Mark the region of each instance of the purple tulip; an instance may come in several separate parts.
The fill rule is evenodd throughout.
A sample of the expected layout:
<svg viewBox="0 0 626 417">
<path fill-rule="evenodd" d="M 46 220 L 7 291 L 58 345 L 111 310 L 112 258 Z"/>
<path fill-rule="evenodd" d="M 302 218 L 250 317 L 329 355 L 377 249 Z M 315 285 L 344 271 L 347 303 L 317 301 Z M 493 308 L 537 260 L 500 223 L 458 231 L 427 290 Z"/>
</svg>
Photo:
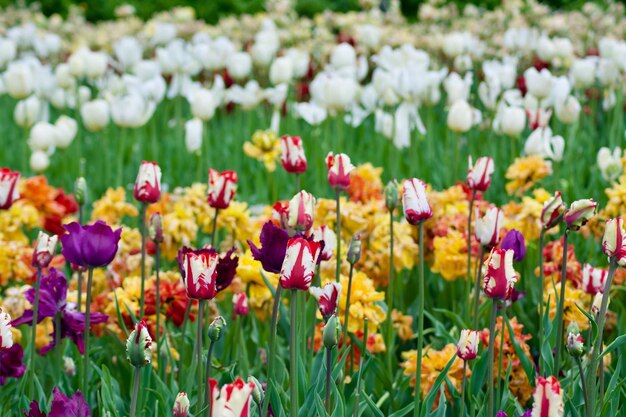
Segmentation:
<svg viewBox="0 0 626 417">
<path fill-rule="evenodd" d="M 532 409 L 529 409 L 525 410 L 524 414 L 523 414 L 518 417 L 531 417 L 532 413 Z"/>
<path fill-rule="evenodd" d="M 11 348 L 5 349 L 0 349 L 0 385 L 4 385 L 7 378 L 20 378 L 24 373 L 26 369 L 25 365 L 23 363 L 23 347 L 19 344 L 15 343 Z"/>
<path fill-rule="evenodd" d="M 289 240 L 289 235 L 287 231 L 277 226 L 273 222 L 269 221 L 263 225 L 260 237 L 261 248 L 257 248 L 251 241 L 248 241 L 254 259 L 261 262 L 263 269 L 268 272 L 278 274 L 280 273 L 286 252 L 287 244 Z"/>
<path fill-rule="evenodd" d="M 505 411 L 501 410 L 497 412 L 496 417 L 508 417 L 507 413 Z"/>
<path fill-rule="evenodd" d="M 50 413 L 47 415 L 41 411 L 37 401 L 31 401 L 28 415 L 24 409 L 23 413 L 25 417 L 65 417 L 69 416 L 76 417 L 90 417 L 90 410 L 80 390 L 68 398 L 56 387 L 53 392 L 53 399 L 51 405 Z"/>
<path fill-rule="evenodd" d="M 512 228 L 504 237 L 501 243 L 501 249 L 510 250 L 514 250 L 514 261 L 521 261 L 524 259 L 526 252 L 525 241 L 523 235 L 518 231 Z"/>
<path fill-rule="evenodd" d="M 98 221 L 91 225 L 82 226 L 76 222 L 71 223 L 64 226 L 68 233 L 61 236 L 62 247 L 62 253 L 67 261 L 71 263 L 82 267 L 89 268 L 99 267 L 107 265 L 112 262 L 117 252 L 122 229 L 114 230 L 102 221 Z"/>
<path fill-rule="evenodd" d="M 53 318 L 59 313 L 61 317 L 61 338 L 70 338 L 76 345 L 80 353 L 84 353 L 84 342 L 83 337 L 85 329 L 85 313 L 76 311 L 76 303 L 66 303 L 67 289 L 67 281 L 64 275 L 55 269 L 51 268 L 48 275 L 42 277 L 40 287 L 40 297 L 37 324 L 47 317 Z M 11 323 L 15 326 L 25 324 L 32 325 L 33 319 L 33 309 L 25 310 L 23 315 Z M 107 322 L 108 316 L 102 313 L 96 312 L 90 312 L 90 325 Z M 51 342 L 40 350 L 40 354 L 44 354 L 53 349 L 55 345 L 56 320 L 53 320 L 54 329 L 51 335 L 53 336 Z M 25 292 L 25 297 L 31 304 L 34 302 L 35 294 L 34 288 L 31 288 Z"/>
</svg>

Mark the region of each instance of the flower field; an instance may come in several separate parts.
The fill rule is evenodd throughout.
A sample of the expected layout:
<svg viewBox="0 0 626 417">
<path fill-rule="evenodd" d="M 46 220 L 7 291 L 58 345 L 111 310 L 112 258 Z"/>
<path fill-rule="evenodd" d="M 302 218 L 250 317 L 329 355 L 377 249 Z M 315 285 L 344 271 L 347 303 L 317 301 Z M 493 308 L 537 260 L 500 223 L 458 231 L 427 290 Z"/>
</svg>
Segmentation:
<svg viewBox="0 0 626 417">
<path fill-rule="evenodd" d="M 0 248 L 0 415 L 36 417 L 250 417 L 282 416 L 594 417 L 626 413 L 625 353 L 626 213 L 625 135 L 626 21 L 622 3 L 587 4 L 574 11 L 553 10 L 532 0 L 510 0 L 493 10 L 434 1 L 421 4 L 416 21 L 401 15 L 399 2 L 361 1 L 362 11 L 321 14 L 312 19 L 296 15 L 290 0 L 273 0 L 264 14 L 223 17 L 214 26 L 196 18 L 193 8 L 176 8 L 140 21 L 131 5 L 118 7 L 116 20 L 89 23 L 77 8 L 64 17 L 43 15 L 34 8 L 8 8 L 0 12 L 0 119 Z"/>
</svg>

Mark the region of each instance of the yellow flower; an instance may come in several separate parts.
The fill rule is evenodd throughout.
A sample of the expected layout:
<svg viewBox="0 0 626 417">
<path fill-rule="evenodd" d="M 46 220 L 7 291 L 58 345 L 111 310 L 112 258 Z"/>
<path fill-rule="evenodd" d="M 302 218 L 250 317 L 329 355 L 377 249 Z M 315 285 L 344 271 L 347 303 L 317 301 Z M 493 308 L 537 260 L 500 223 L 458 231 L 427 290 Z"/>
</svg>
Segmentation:
<svg viewBox="0 0 626 417">
<path fill-rule="evenodd" d="M 31 267 L 32 255 L 33 250 L 27 241 L 0 241 L 0 286 L 4 286 L 11 280 L 23 281 L 31 277 L 33 272 Z"/>
<path fill-rule="evenodd" d="M 529 157 L 518 158 L 508 167 L 505 177 L 510 181 L 505 185 L 506 190 L 509 195 L 513 194 L 520 196 L 526 191 L 534 186 L 535 183 L 547 176 L 552 174 L 552 167 L 551 162 L 543 159 L 538 155 L 528 156 Z"/>
<path fill-rule="evenodd" d="M 450 360 L 454 357 L 454 361 L 449 370 L 447 376 L 457 390 L 460 390 L 463 374 L 463 361 L 456 355 L 457 349 L 454 344 L 447 344 L 442 350 L 438 351 L 433 349 L 428 345 L 423 348 L 422 366 L 421 373 L 421 382 L 420 386 L 422 397 L 426 396 L 433 386 L 436 379 L 446 366 Z M 404 375 L 411 377 L 410 382 L 410 386 L 414 387 L 416 382 L 417 350 L 410 350 L 401 354 L 404 359 L 400 366 L 404 369 Z M 444 384 L 447 399 L 450 397 L 448 387 Z M 471 375 L 471 371 L 467 368 L 467 376 Z"/>
<path fill-rule="evenodd" d="M 217 222 L 217 230 L 226 230 L 233 240 L 238 240 L 245 241 L 248 237 L 259 233 L 253 227 L 250 220 L 250 213 L 246 202 L 232 201 L 228 208 L 219 211 Z M 202 231 L 207 234 L 212 233 L 215 210 L 211 208 L 210 212 L 200 213 L 198 217 L 198 223 L 202 225 Z"/>
<path fill-rule="evenodd" d="M 405 315 L 395 308 L 392 312 L 392 318 L 394 330 L 395 328 L 398 333 L 398 336 L 405 342 L 412 339 L 414 335 L 413 328 L 412 330 L 413 317 L 409 315 Z"/>
<path fill-rule="evenodd" d="M 566 281 L 565 294 L 563 312 L 564 327 L 567 328 L 571 322 L 575 322 L 582 330 L 588 329 L 588 320 L 584 314 L 580 311 L 577 305 L 585 311 L 589 311 L 591 301 L 588 296 L 582 290 L 573 288 L 569 281 Z M 556 300 L 560 297 L 561 285 L 560 281 L 554 287 L 549 280 L 546 280 L 546 290 L 544 293 L 544 302 L 547 303 L 550 298 L 550 318 L 553 319 L 556 315 L 557 304 Z"/>
<path fill-rule="evenodd" d="M 351 201 L 359 201 L 365 203 L 373 199 L 382 198 L 383 182 L 382 184 L 381 176 L 384 168 L 374 167 L 370 162 L 357 166 L 352 172 L 350 184 L 347 191 Z"/>
<path fill-rule="evenodd" d="M 4 295 L 4 299 L 0 301 L 0 304 L 7 313 L 13 318 L 21 317 L 26 309 L 30 308 L 30 304 L 26 299 L 24 295 L 27 290 L 32 287 L 28 285 L 24 285 L 20 286 L 11 286 L 6 289 Z"/>
<path fill-rule="evenodd" d="M 434 257 L 432 268 L 433 272 L 439 273 L 448 281 L 452 281 L 461 278 L 466 278 L 467 270 L 467 243 L 465 235 L 450 228 L 446 236 L 438 236 L 433 239 Z"/>
<path fill-rule="evenodd" d="M 626 213 L 626 175 L 622 175 L 616 183 L 610 188 L 605 189 L 605 192 L 608 197 L 608 201 L 603 213 L 603 217 L 607 218 L 611 218 L 623 215 Z"/>
<path fill-rule="evenodd" d="M 236 278 L 240 279 L 244 286 L 248 285 L 248 290 L 249 304 L 259 319 L 263 320 L 267 317 L 273 301 L 272 293 L 263 280 L 262 272 L 270 284 L 275 287 L 278 283 L 278 275 L 262 271 L 261 263 L 253 259 L 251 252 L 249 250 L 240 256 L 236 274 Z"/>
<path fill-rule="evenodd" d="M 41 321 L 37 326 L 36 333 L 36 347 L 38 350 L 46 346 L 52 342 L 53 326 L 53 321 L 51 317 L 47 317 Z"/>
<path fill-rule="evenodd" d="M 243 148 L 245 154 L 250 157 L 264 163 L 266 170 L 273 172 L 276 168 L 276 162 L 280 155 L 280 141 L 277 135 L 272 130 L 263 131 L 259 130 L 254 133 L 251 139 L 251 142 L 245 142 Z"/>
<path fill-rule="evenodd" d="M 108 188 L 103 197 L 93 203 L 92 220 L 102 220 L 109 224 L 120 224 L 123 217 L 126 216 L 135 217 L 138 215 L 138 211 L 136 207 L 126 201 L 126 193 L 123 187 L 114 188 Z"/>
<path fill-rule="evenodd" d="M 459 214 L 466 216 L 469 210 L 469 203 L 466 194 L 461 185 L 455 185 L 443 191 L 432 191 L 428 186 L 428 198 L 433 210 L 433 218 L 439 218 L 445 216 L 453 216 Z"/>
<path fill-rule="evenodd" d="M 175 258 L 179 249 L 183 246 L 190 246 L 196 239 L 198 231 L 198 227 L 196 219 L 191 211 L 187 209 L 181 200 L 174 205 L 174 211 L 163 216 L 164 240 L 162 247 L 163 256 L 170 261 Z"/>
<path fill-rule="evenodd" d="M 29 202 L 25 200 L 18 200 L 7 210 L 0 211 L 0 240 L 11 242 L 20 242 L 30 244 L 29 238 L 24 234 L 24 229 L 30 230 L 39 226 L 40 220 L 40 215 L 37 209 Z"/>
<path fill-rule="evenodd" d="M 538 240 L 541 230 L 541 214 L 544 202 L 551 196 L 545 189 L 541 188 L 533 191 L 533 197 L 528 196 L 524 196 L 521 203 L 512 201 L 502 207 L 505 217 L 504 227 L 508 229 L 516 229 L 524 236 L 527 241 Z M 552 229 L 550 233 L 556 232 L 556 229 Z"/>
</svg>

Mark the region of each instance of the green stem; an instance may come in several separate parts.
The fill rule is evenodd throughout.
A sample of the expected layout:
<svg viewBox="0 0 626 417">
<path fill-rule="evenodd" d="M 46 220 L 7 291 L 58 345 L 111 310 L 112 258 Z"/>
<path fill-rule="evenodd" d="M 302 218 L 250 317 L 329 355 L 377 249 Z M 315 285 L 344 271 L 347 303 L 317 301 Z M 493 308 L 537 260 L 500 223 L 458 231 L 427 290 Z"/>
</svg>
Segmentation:
<svg viewBox="0 0 626 417">
<path fill-rule="evenodd" d="M 359 369 L 355 391 L 354 410 L 353 417 L 358 417 L 359 401 L 361 389 L 362 372 L 364 364 L 364 359 L 368 352 L 367 349 L 368 329 L 369 327 L 368 323 L 368 319 L 366 316 L 364 320 L 363 341 L 363 347 L 362 352 L 359 363 Z"/>
<path fill-rule="evenodd" d="M 563 249 L 562 262 L 561 281 L 560 296 L 555 319 L 557 327 L 557 333 L 554 368 L 554 376 L 558 378 L 560 367 L 560 355 L 562 347 L 564 327 L 563 311 L 564 305 L 565 291 L 567 275 L 567 260 L 568 238 L 568 233 L 569 229 L 566 228 L 563 235 Z"/>
<path fill-rule="evenodd" d="M 461 407 L 459 417 L 464 417 L 465 415 L 465 397 L 466 391 L 465 387 L 467 378 L 466 377 L 467 365 L 467 361 L 464 360 L 462 379 L 461 392 Z"/>
<path fill-rule="evenodd" d="M 494 361 L 495 351 L 494 347 L 495 341 L 495 328 L 497 312 L 497 301 L 494 299 L 492 299 L 492 305 L 490 329 L 489 338 L 489 343 L 488 372 L 488 376 L 487 380 L 488 388 L 488 412 L 487 416 L 494 416 L 494 382 L 493 384 L 494 376 Z"/>
<path fill-rule="evenodd" d="M 290 342 L 290 379 L 289 383 L 290 387 L 290 417 L 297 417 L 298 405 L 298 382 L 297 373 L 298 369 L 297 358 L 298 347 L 296 343 L 296 327 L 298 298 L 297 295 L 297 290 L 293 289 L 291 293 L 291 303 Z"/>
<path fill-rule="evenodd" d="M 136 409 L 137 401 L 139 395 L 139 391 L 141 370 L 140 366 L 135 368 L 133 387 L 132 390 L 130 410 L 130 417 L 135 417 L 136 413 Z"/>
<path fill-rule="evenodd" d="M 281 297 L 282 287 L 279 281 L 275 292 L 270 331 L 269 346 L 269 354 L 267 376 L 267 384 L 265 396 L 263 403 L 263 411 L 262 416 L 268 417 L 269 406 L 271 397 L 273 370 L 276 352 L 275 351 L 275 344 L 277 328 L 278 315 Z"/>
<path fill-rule="evenodd" d="M 541 351 L 543 344 L 544 333 L 543 326 L 544 304 L 544 295 L 545 289 L 543 265 L 543 252 L 544 244 L 545 230 L 546 229 L 542 228 L 540 233 L 539 242 L 539 284 L 540 288 L 539 295 L 540 293 L 539 304 L 539 336 L 538 334 L 539 351 Z M 546 366 L 543 365 L 542 355 L 539 355 L 540 359 L 540 371 L 542 375 L 545 375 Z"/>
<path fill-rule="evenodd" d="M 146 211 L 147 205 L 143 202 L 140 209 L 141 245 L 141 281 L 140 304 L 140 310 L 139 319 L 143 318 L 144 314 L 145 292 L 146 267 L 145 262 L 146 264 Z"/>
<path fill-rule="evenodd" d="M 34 381 L 36 369 L 35 364 L 36 354 L 37 350 L 36 345 L 38 316 L 40 293 L 40 287 L 42 272 L 41 267 L 37 267 L 37 272 L 35 286 L 35 297 L 33 307 L 33 315 L 31 333 L 31 340 L 30 359 L 29 364 L 30 368 L 29 377 L 29 393 L 31 398 L 35 397 Z"/>
<path fill-rule="evenodd" d="M 338 187 L 335 191 L 336 195 L 336 236 L 337 240 L 336 255 L 336 282 L 340 282 L 341 258 L 341 227 L 340 204 L 340 190 Z"/>
<path fill-rule="evenodd" d="M 342 342 L 344 346 L 347 346 L 347 339 L 346 339 L 348 331 L 349 319 L 349 310 L 350 306 L 351 290 L 353 274 L 353 263 L 350 266 L 349 278 L 347 292 L 345 309 L 344 316 L 344 325 L 342 337 Z"/>
<path fill-rule="evenodd" d="M 155 253 L 154 258 L 155 263 L 156 285 L 156 298 L 155 302 L 156 318 L 156 337 L 157 347 L 159 351 L 161 350 L 160 325 L 160 311 L 161 313 L 160 299 L 160 247 L 159 243 L 156 243 Z M 163 380 L 165 368 L 159 359 L 158 366 L 158 374 Z"/>
<path fill-rule="evenodd" d="M 418 321 L 417 359 L 416 370 L 415 396 L 414 401 L 415 401 L 414 416 L 416 417 L 421 415 L 421 376 L 422 354 L 424 340 L 423 339 L 424 313 L 425 294 L 424 287 L 424 223 L 423 221 L 419 223 L 419 263 L 418 298 L 419 302 Z"/>
<path fill-rule="evenodd" d="M 474 320 L 474 324 L 473 328 L 478 330 L 479 318 L 479 310 L 480 288 L 480 279 L 481 263 L 482 265 L 485 250 L 485 246 L 481 245 L 478 261 L 476 268 L 474 287 L 474 316 L 473 314 Z"/>
<path fill-rule="evenodd" d="M 585 377 L 580 356 L 576 356 L 576 361 L 578 368 L 579 372 L 579 376 L 581 380 L 583 395 L 584 401 L 585 399 L 585 404 L 587 403 L 589 398 L 588 395 Z"/>
<path fill-rule="evenodd" d="M 507 319 L 506 313 L 506 309 L 504 307 L 502 310 L 500 335 L 501 337 L 499 349 L 498 370 L 497 376 L 498 380 L 496 398 L 498 402 L 498 409 L 500 406 L 500 402 L 501 394 L 500 396 L 502 379 L 503 355 L 503 351 L 505 334 L 505 323 Z"/>
<path fill-rule="evenodd" d="M 180 352 L 179 369 L 183 369 L 185 346 L 186 335 L 191 308 L 193 303 L 193 299 L 188 299 L 188 301 L 184 316 L 180 341 L 181 341 L 180 347 L 177 348 Z M 179 386 L 181 385 L 182 381 L 183 372 L 179 372 L 178 377 L 179 381 L 178 382 Z M 193 357 L 192 360 L 193 363 Z"/>
<path fill-rule="evenodd" d="M 205 305 L 206 301 L 204 300 L 199 300 L 199 309 L 197 321 L 197 331 L 196 336 L 195 355 L 197 367 L 198 401 L 198 406 L 196 414 L 200 415 L 202 408 L 202 404 L 201 397 L 203 392 L 203 378 L 202 365 L 203 343 L 203 322 Z"/>
<path fill-rule="evenodd" d="M 59 376 L 63 371 L 63 364 L 62 360 L 63 354 L 63 350 L 61 332 L 61 313 L 57 312 L 55 316 L 55 358 L 56 366 L 59 371 Z"/>
<path fill-rule="evenodd" d="M 297 193 L 301 191 L 302 190 L 301 185 L 301 178 L 300 174 L 295 174 L 296 178 L 296 191 Z"/>
<path fill-rule="evenodd" d="M 209 347 L 206 361 L 205 382 L 206 384 L 204 394 L 204 417 L 210 417 L 212 405 L 211 402 L 212 401 L 210 389 L 210 379 L 211 363 L 212 355 L 214 344 L 212 340 L 209 343 Z"/>
<path fill-rule="evenodd" d="M 466 302 L 464 303 L 465 307 L 464 307 L 466 314 L 469 313 L 467 310 L 469 306 L 469 301 L 471 286 L 471 238 L 472 234 L 471 232 L 473 208 L 475 200 L 476 194 L 476 190 L 473 190 L 470 201 L 468 218 L 467 231 L 467 273 L 465 287 L 465 298 Z"/>
<path fill-rule="evenodd" d="M 390 373 L 392 371 L 392 360 L 394 351 L 393 346 L 393 318 L 392 318 L 394 294 L 395 283 L 394 278 L 394 247 L 393 210 L 390 210 L 389 214 L 390 230 L 390 239 L 389 262 L 389 272 L 387 294 L 388 317 L 387 328 L 387 367 Z"/>
<path fill-rule="evenodd" d="M 332 365 L 332 348 L 326 347 L 326 372 L 325 401 L 325 405 L 328 416 L 331 412 L 330 381 L 331 383 Z"/>
<path fill-rule="evenodd" d="M 211 245 L 214 249 L 215 248 L 215 244 L 217 228 L 217 222 L 219 209 L 217 208 L 215 208 L 215 212 L 213 220 L 213 225 L 211 239 Z"/>
<path fill-rule="evenodd" d="M 239 342 L 237 342 L 238 347 L 239 345 L 238 352 L 240 353 L 242 360 L 242 370 L 244 375 L 248 373 L 249 367 L 249 363 L 247 349 L 245 341 L 246 340 L 245 336 L 244 325 L 243 321 L 245 316 L 241 316 L 237 318 L 237 322 L 241 322 L 238 328 L 238 332 Z M 243 350 L 239 352 L 239 348 Z"/>
<path fill-rule="evenodd" d="M 93 268 L 89 268 L 88 272 L 87 293 L 85 312 L 84 348 L 83 379 L 82 392 L 87 402 L 89 397 L 88 392 L 88 388 L 90 365 L 90 311 L 92 292 Z"/>
<path fill-rule="evenodd" d="M 82 312 L 82 297 L 83 277 L 83 273 L 80 269 L 78 272 L 77 283 L 77 306 L 78 312 Z"/>
</svg>

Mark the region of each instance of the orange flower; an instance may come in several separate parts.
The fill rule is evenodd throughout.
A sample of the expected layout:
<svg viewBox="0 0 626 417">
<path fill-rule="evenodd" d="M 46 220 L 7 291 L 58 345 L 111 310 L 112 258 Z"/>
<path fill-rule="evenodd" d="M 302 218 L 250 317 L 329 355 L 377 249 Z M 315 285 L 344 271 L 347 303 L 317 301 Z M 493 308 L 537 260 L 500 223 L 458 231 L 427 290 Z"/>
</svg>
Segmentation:
<svg viewBox="0 0 626 417">
<path fill-rule="evenodd" d="M 405 315 L 395 308 L 392 312 L 392 319 L 394 328 L 398 332 L 398 336 L 405 342 L 413 338 L 414 334 L 412 327 L 413 317 L 409 315 Z"/>
</svg>

